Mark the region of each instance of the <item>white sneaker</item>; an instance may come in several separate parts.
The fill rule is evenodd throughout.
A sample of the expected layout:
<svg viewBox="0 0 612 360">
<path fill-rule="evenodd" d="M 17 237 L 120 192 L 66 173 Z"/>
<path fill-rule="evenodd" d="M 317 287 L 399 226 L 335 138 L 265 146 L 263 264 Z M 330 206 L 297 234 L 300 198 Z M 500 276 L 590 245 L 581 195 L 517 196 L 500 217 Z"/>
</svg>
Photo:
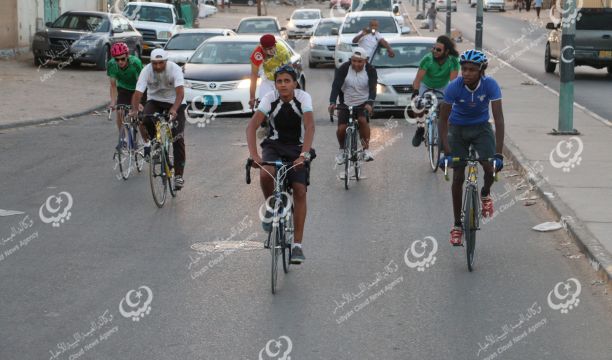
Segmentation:
<svg viewBox="0 0 612 360">
<path fill-rule="evenodd" d="M 374 159 L 374 157 L 372 153 L 369 149 L 365 149 L 367 150 L 363 150 L 363 157 L 364 161 L 368 162 L 369 161 L 373 161 Z"/>
<path fill-rule="evenodd" d="M 344 151 L 341 151 L 340 153 L 336 155 L 335 160 L 337 165 L 342 165 L 344 162 Z"/>
</svg>

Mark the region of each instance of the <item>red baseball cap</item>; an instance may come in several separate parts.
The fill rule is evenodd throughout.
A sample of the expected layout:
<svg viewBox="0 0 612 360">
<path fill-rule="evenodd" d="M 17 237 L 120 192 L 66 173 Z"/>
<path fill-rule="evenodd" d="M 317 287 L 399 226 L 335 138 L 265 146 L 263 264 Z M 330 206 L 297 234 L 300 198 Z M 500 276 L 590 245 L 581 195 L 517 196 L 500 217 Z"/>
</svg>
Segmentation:
<svg viewBox="0 0 612 360">
<path fill-rule="evenodd" d="M 260 44 L 265 48 L 269 48 L 275 46 L 276 42 L 275 36 L 271 34 L 264 34 L 260 39 Z"/>
</svg>

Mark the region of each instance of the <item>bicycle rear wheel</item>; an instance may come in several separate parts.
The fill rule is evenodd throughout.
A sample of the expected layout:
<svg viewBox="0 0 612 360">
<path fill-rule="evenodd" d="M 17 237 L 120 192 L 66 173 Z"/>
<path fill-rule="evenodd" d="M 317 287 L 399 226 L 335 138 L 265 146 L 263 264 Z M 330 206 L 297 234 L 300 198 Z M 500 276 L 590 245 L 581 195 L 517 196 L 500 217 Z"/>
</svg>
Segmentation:
<svg viewBox="0 0 612 360">
<path fill-rule="evenodd" d="M 165 173 L 167 181 L 167 186 L 169 190 L 172 197 L 176 197 L 176 191 L 174 187 L 174 163 L 173 146 L 171 142 L 167 141 L 165 148 L 164 146 Z"/>
<path fill-rule="evenodd" d="M 281 251 L 281 241 L 279 232 L 278 227 L 273 227 L 271 235 L 271 242 L 270 246 L 271 256 L 271 290 L 274 295 L 276 292 L 277 279 L 278 267 L 278 258 Z"/>
<path fill-rule="evenodd" d="M 359 136 L 357 131 L 355 131 L 354 133 L 353 131 L 352 148 L 352 154 L 355 154 L 355 156 L 353 164 L 356 182 L 360 180 L 361 163 L 360 156 L 358 153 L 358 150 Z"/>
<path fill-rule="evenodd" d="M 137 129 L 135 124 L 132 129 L 133 153 L 134 163 L 136 164 L 136 168 L 139 173 L 142 172 L 143 167 L 145 162 L 143 150 L 144 143 L 140 134 Z"/>
<path fill-rule="evenodd" d="M 162 149 L 159 144 L 154 144 L 151 149 L 151 157 L 149 165 L 149 180 L 154 202 L 159 208 L 163 207 L 166 199 L 167 187 L 166 185 L 167 181 L 164 172 L 164 167 Z"/>
<path fill-rule="evenodd" d="M 347 128 L 346 133 L 344 148 L 344 165 L 345 163 L 344 181 L 345 189 L 348 190 L 350 181 L 350 168 L 352 152 L 352 132 L 351 128 Z"/>
<path fill-rule="evenodd" d="M 282 233 L 283 245 L 282 249 L 282 253 L 283 267 L 284 273 L 288 273 L 289 271 L 291 256 L 291 248 L 294 238 L 294 228 L 293 205 L 291 209 L 283 222 L 284 224 L 284 230 Z"/>
<path fill-rule="evenodd" d="M 477 197 L 477 190 L 472 187 L 466 188 L 466 195 L 464 223 L 464 230 L 466 245 L 466 255 L 468 270 L 473 272 L 474 264 L 475 247 L 477 224 Z"/>
<path fill-rule="evenodd" d="M 432 171 L 436 172 L 439 166 L 440 152 L 438 137 L 438 132 L 436 124 L 434 121 L 429 121 L 428 124 L 426 137 L 428 153 L 429 160 Z"/>
</svg>

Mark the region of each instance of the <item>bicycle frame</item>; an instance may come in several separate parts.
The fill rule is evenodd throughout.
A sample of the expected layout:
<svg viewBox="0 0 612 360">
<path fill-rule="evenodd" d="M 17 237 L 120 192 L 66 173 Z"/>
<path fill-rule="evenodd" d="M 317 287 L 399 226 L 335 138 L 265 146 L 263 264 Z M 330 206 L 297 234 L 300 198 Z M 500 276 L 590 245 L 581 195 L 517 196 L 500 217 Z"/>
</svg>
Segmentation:
<svg viewBox="0 0 612 360">
<path fill-rule="evenodd" d="M 158 121 L 155 122 L 156 132 L 156 139 L 161 146 L 165 149 L 165 153 L 168 154 L 168 150 L 169 146 L 173 143 L 173 138 L 171 128 L 171 124 L 164 116 L 160 116 L 160 114 L 154 114 L 154 116 Z M 172 178 L 172 173 L 168 162 L 165 162 L 164 166 L 164 170 L 168 178 Z"/>
</svg>

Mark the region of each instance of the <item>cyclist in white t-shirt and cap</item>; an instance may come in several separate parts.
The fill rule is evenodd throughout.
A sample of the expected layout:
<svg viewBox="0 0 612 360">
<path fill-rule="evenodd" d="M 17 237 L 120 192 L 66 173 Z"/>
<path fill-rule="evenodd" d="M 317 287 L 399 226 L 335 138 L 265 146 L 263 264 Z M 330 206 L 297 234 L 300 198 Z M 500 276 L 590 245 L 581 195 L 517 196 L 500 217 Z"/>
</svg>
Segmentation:
<svg viewBox="0 0 612 360">
<path fill-rule="evenodd" d="M 150 63 L 144 67 L 139 76 L 132 99 L 132 106 L 131 115 L 136 117 L 136 110 L 145 90 L 147 91 L 147 101 L 143 111 L 146 116 L 158 112 L 167 111 L 170 116 L 178 125 L 171 129 L 174 140 L 173 145 L 175 172 L 175 187 L 178 191 L 184 186 L 183 173 L 185 165 L 186 154 L 184 141 L 185 113 L 186 103 L 184 97 L 184 79 L 181 67 L 172 61 L 168 61 L 168 53 L 162 49 L 156 49 L 151 52 Z M 145 144 L 145 158 L 150 154 L 150 139 L 155 137 L 156 129 L 151 118 L 145 118 L 143 124 L 147 131 L 141 131 Z"/>
<path fill-rule="evenodd" d="M 365 161 L 370 161 L 374 160 L 373 155 L 369 149 L 370 129 L 366 112 L 371 115 L 373 111 L 372 107 L 376 97 L 377 75 L 376 69 L 367 62 L 368 56 L 366 50 L 360 47 L 356 47 L 353 51 L 351 59 L 343 64 L 336 70 L 329 100 L 330 104 L 328 109 L 331 114 L 337 108 L 338 117 L 337 138 L 340 148 L 340 152 L 336 157 L 336 161 L 339 166 L 344 162 L 343 150 L 346 131 L 348 125 L 349 113 L 348 106 L 352 106 L 355 116 L 358 120 L 359 126 L 359 131 L 364 152 L 363 156 Z M 339 97 L 339 103 L 336 107 L 336 102 Z"/>
<path fill-rule="evenodd" d="M 379 44 L 387 49 L 389 57 L 393 57 L 395 56 L 394 52 L 391 47 L 378 30 L 379 26 L 378 20 L 371 20 L 368 28 L 364 28 L 361 33 L 354 37 L 352 41 L 353 43 L 357 43 L 359 47 L 365 49 L 368 55 L 369 60 L 371 61 L 377 46 Z"/>
</svg>

